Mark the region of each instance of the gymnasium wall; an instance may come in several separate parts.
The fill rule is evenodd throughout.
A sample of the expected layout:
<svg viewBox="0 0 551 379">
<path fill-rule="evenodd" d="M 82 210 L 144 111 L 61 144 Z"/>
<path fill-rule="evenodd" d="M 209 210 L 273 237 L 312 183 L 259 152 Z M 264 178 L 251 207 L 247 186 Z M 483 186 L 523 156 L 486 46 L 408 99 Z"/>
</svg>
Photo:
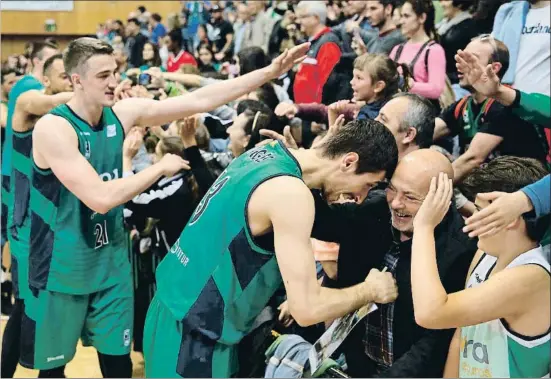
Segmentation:
<svg viewBox="0 0 551 379">
<path fill-rule="evenodd" d="M 151 12 L 158 13 L 165 19 L 168 13 L 179 12 L 181 8 L 181 1 L 74 1 L 74 7 L 72 11 L 64 12 L 38 11 L 2 11 L 0 16 L 1 50 L 1 59 L 5 60 L 9 54 L 22 53 L 27 42 L 41 40 L 49 36 L 56 38 L 60 43 L 61 47 L 65 47 L 69 41 L 79 36 L 95 34 L 98 24 L 103 23 L 108 19 L 120 19 L 126 22 L 128 14 L 139 6 L 144 5 Z M 45 32 L 44 25 L 47 19 L 56 20 L 57 28 L 56 33 Z"/>
</svg>

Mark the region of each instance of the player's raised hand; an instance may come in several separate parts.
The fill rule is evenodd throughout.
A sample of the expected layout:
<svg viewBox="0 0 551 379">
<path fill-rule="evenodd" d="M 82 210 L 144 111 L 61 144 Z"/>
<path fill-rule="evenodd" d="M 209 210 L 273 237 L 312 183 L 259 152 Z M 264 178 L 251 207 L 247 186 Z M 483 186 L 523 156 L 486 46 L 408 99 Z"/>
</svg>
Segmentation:
<svg viewBox="0 0 551 379">
<path fill-rule="evenodd" d="M 288 71 L 296 64 L 300 63 L 306 58 L 306 54 L 310 48 L 310 44 L 311 43 L 307 42 L 300 45 L 294 47 L 290 49 L 286 49 L 283 53 L 273 60 L 269 67 L 270 77 L 275 79 Z"/>
</svg>

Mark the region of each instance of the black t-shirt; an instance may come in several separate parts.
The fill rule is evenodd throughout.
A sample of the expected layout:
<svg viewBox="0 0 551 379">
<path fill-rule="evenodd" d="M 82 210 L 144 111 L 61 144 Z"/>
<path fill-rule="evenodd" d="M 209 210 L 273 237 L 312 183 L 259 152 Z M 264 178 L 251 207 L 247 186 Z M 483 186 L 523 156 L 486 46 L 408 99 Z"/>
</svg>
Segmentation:
<svg viewBox="0 0 551 379">
<path fill-rule="evenodd" d="M 503 138 L 501 144 L 492 152 L 492 156 L 506 155 L 535 158 L 545 163 L 548 148 L 544 133 L 541 127 L 534 125 L 523 120 L 512 113 L 511 109 L 503 105 L 496 101 L 493 101 L 485 115 L 481 115 L 485 103 L 477 104 L 473 101 L 466 103 L 471 105 L 471 112 L 473 118 L 480 116 L 478 124 L 478 133 L 485 133 L 498 136 Z M 468 132 L 469 122 L 467 106 L 464 106 L 457 119 L 454 115 L 458 101 L 446 108 L 439 117 L 447 124 L 452 136 L 459 136 L 460 151 L 462 155 L 467 149 L 472 140 Z"/>
<path fill-rule="evenodd" d="M 216 49 L 219 53 L 223 49 L 226 43 L 226 38 L 228 34 L 234 34 L 234 30 L 232 24 L 225 20 L 219 20 L 221 21 L 216 21 L 212 23 L 213 29 L 213 42 L 216 47 Z"/>
</svg>

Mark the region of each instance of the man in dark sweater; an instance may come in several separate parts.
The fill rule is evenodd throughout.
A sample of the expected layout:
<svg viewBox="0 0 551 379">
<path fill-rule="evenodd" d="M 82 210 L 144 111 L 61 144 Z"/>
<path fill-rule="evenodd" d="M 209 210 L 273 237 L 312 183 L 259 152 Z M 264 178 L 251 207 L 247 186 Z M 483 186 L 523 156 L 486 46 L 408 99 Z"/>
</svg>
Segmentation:
<svg viewBox="0 0 551 379">
<path fill-rule="evenodd" d="M 129 58 L 129 64 L 130 68 L 139 68 L 143 63 L 143 48 L 148 39 L 146 36 L 141 33 L 141 26 L 140 21 L 136 18 L 132 18 L 127 21 L 126 32 L 127 37 L 126 41 L 125 46 L 126 51 Z"/>
<path fill-rule="evenodd" d="M 314 238 L 340 243 L 337 278 L 325 282 L 327 286 L 339 288 L 362 282 L 372 268 L 385 268 L 394 274 L 400 294 L 394 303 L 382 305 L 352 332 L 344 343 L 343 349 L 347 359 L 348 373 L 354 377 L 434 377 L 442 374 L 453 330 L 428 330 L 416 325 L 413 309 L 411 290 L 411 240 L 413 233 L 413 219 L 428 191 L 431 178 L 443 171 L 453 176 L 451 165 L 443 155 L 431 149 L 420 149 L 410 153 L 401 160 L 387 190 L 373 195 L 360 207 L 336 206 L 328 207 L 320 197 L 316 202 L 316 223 L 314 227 Z M 448 293 L 461 290 L 471 261 L 476 250 L 476 244 L 462 232 L 463 220 L 452 206 L 443 221 L 436 229 L 436 246 L 439 274 Z"/>
</svg>

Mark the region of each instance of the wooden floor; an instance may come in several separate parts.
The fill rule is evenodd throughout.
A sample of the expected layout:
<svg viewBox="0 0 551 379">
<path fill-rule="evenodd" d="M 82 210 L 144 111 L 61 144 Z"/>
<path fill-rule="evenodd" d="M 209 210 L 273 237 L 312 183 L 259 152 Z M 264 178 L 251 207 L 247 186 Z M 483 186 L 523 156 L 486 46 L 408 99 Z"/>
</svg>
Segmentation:
<svg viewBox="0 0 551 379">
<path fill-rule="evenodd" d="M 65 372 L 66 377 L 71 378 L 102 378 L 101 372 L 99 366 L 96 350 L 91 347 L 84 347 L 79 343 L 76 354 L 73 360 L 67 366 Z M 132 352 L 131 356 L 133 363 L 133 377 L 142 378 L 144 377 L 144 368 L 142 355 L 138 353 Z M 38 371 L 26 369 L 18 365 L 14 378 L 36 378 L 38 374 Z M 3 336 L 6 321 L 2 320 L 0 328 L 0 335 Z"/>
</svg>

